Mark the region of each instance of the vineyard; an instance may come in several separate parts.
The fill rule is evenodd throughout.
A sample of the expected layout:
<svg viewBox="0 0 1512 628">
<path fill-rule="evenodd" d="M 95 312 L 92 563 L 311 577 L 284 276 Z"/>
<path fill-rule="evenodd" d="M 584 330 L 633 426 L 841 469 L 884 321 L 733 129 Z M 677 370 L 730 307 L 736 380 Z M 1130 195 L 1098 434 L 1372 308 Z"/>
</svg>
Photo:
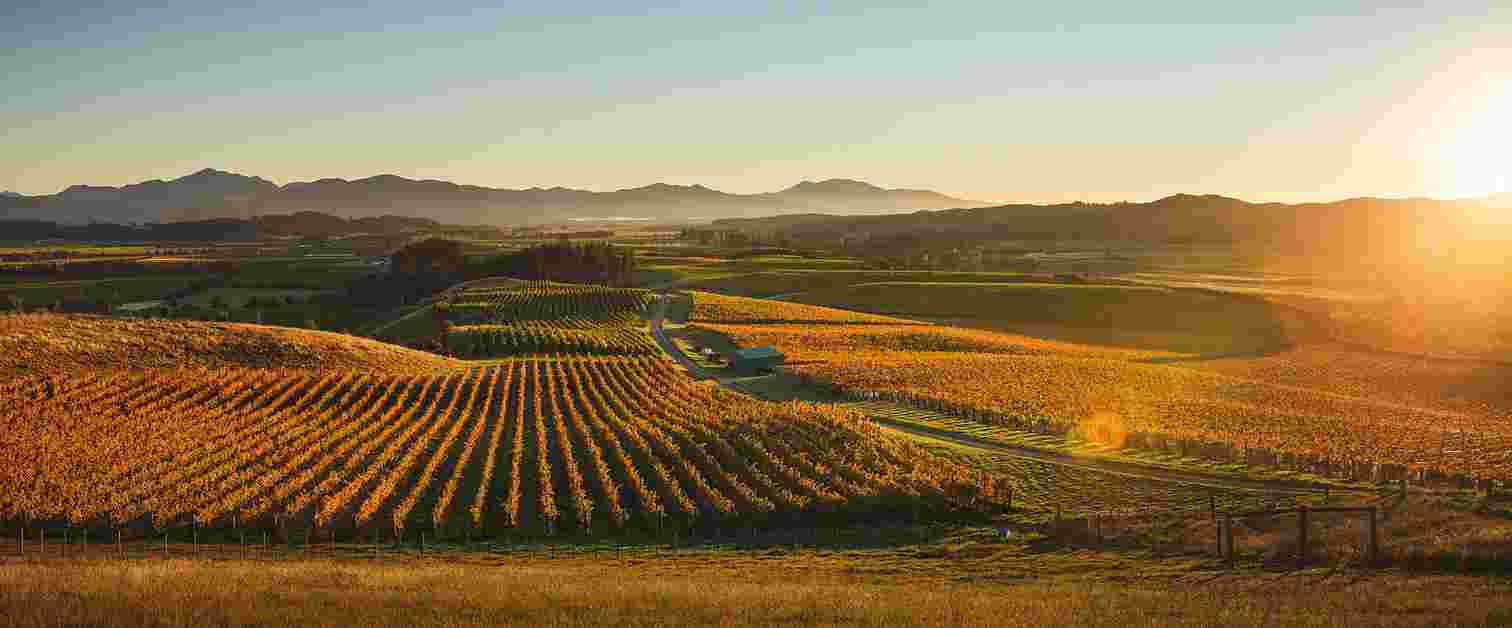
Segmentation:
<svg viewBox="0 0 1512 628">
<path fill-rule="evenodd" d="M 1218 460 L 1279 466 L 1374 480 L 1414 479 L 1468 482 L 1512 479 L 1512 423 L 1501 386 L 1487 379 L 1476 389 L 1457 366 L 1397 368 L 1397 387 L 1404 372 L 1441 371 L 1436 392 L 1376 394 L 1370 390 L 1392 386 L 1390 374 L 1352 375 L 1318 389 L 1303 386 L 1312 375 L 1324 375 L 1355 362 L 1316 354 L 1310 364 L 1300 358 L 1216 361 L 1212 371 L 1259 372 L 1281 384 L 1187 368 L 1133 361 L 1137 352 L 947 330 L 951 328 L 864 325 L 706 324 L 702 326 L 730 336 L 739 346 L 774 345 L 789 357 L 788 371 L 816 385 L 855 399 L 883 399 L 911 406 L 941 410 L 993 424 L 1074 435 L 1111 445 L 1176 450 Z M 770 301 L 770 311 L 787 312 L 802 306 Z M 696 295 L 716 305 L 729 298 Z M 1408 405 L 1436 399 L 1443 403 Z"/>
<path fill-rule="evenodd" d="M 694 292 L 695 303 L 691 318 L 693 322 L 744 324 L 757 324 L 772 323 L 917 325 L 922 324 L 915 321 L 830 308 L 768 300 Z"/>
<path fill-rule="evenodd" d="M 1080 344 L 1043 339 L 1027 336 L 945 326 L 903 325 L 879 325 L 728 324 L 700 323 L 697 327 L 726 335 L 741 346 L 775 345 L 793 351 L 937 351 L 991 353 L 1023 355 L 1071 355 L 1131 360 L 1172 357 L 1178 355 L 1166 352 Z"/>
<path fill-rule="evenodd" d="M 1302 466 L 1320 464 L 1349 467 L 1352 475 L 1376 476 L 1376 464 L 1402 468 L 1393 474 L 1428 471 L 1487 479 L 1512 478 L 1512 435 L 1506 417 L 1445 413 L 1246 380 L 1173 367 L 1090 358 L 935 352 L 799 352 L 792 357 L 805 362 L 791 369 L 821 385 L 852 394 L 873 393 L 908 404 L 945 409 L 991 422 L 1062 432 L 1078 432 L 1091 439 L 1122 445 L 1160 447 L 1166 438 L 1199 443 L 1192 450 L 1235 461 Z"/>
<path fill-rule="evenodd" d="M 0 374 L 15 375 L 54 373 L 64 374 L 88 369 L 179 367 L 223 368 L 227 367 L 320 369 L 327 368 L 423 371 L 458 366 L 458 361 L 381 342 L 335 333 L 251 324 L 156 320 L 126 320 L 76 315 L 29 314 L 0 317 Z"/>
<path fill-rule="evenodd" d="M 585 534 L 669 525 L 775 525 L 842 515 L 848 520 L 975 512 L 1000 508 L 1002 480 L 941 460 L 904 441 L 886 436 L 856 412 L 833 406 L 766 403 L 695 383 L 664 360 L 651 358 L 563 358 L 530 360 L 427 374 L 363 374 L 351 371 L 201 370 L 123 370 L 10 380 L 0 397 L 0 516 L 110 526 L 275 526 L 282 522 L 379 535 L 428 528 L 440 534 L 571 531 Z"/>
<path fill-rule="evenodd" d="M 649 291 L 578 284 L 566 284 L 543 281 L 531 281 L 517 286 L 495 287 L 486 286 L 473 289 L 465 289 L 449 296 L 446 302 L 455 317 L 463 320 L 478 318 L 494 321 L 552 321 L 569 318 L 622 322 L 636 320 L 654 298 Z"/>
<path fill-rule="evenodd" d="M 649 291 L 536 281 L 503 286 L 485 286 L 460 290 L 448 296 L 444 309 L 455 325 L 447 331 L 446 344 L 449 351 L 462 357 L 493 357 L 545 353 L 583 355 L 657 355 L 660 350 L 640 325 L 642 315 L 654 298 Z"/>
<path fill-rule="evenodd" d="M 548 353 L 576 355 L 658 355 L 661 348 L 640 328 L 617 325 L 608 325 L 595 321 L 568 320 L 558 324 L 545 324 L 534 322 L 468 325 L 453 327 L 448 331 L 446 347 L 454 354 L 463 357 L 488 357 Z"/>
</svg>

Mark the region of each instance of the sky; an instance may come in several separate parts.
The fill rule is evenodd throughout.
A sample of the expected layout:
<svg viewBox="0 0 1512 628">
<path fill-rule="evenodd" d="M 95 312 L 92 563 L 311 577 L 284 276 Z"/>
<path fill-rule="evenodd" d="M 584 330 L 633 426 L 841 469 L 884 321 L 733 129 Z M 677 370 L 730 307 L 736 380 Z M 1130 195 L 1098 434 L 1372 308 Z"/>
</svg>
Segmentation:
<svg viewBox="0 0 1512 628">
<path fill-rule="evenodd" d="M 204 0 L 157 2 L 10 0 L 0 16 L 0 190 L 43 195 L 73 184 L 119 185 L 214 167 L 283 182 L 386 173 L 500 187 L 564 186 L 604 191 L 664 181 L 745 193 L 776 190 L 805 179 L 855 178 L 890 187 L 927 188 L 974 200 L 1031 202 L 1149 200 L 1175 193 L 1216 193 L 1263 201 L 1329 200 L 1359 196 L 1475 196 L 1508 190 L 1512 162 L 1512 2 L 1439 2 L 1394 6 L 1381 2 L 968 2 L 701 2 L 640 4 L 625 0 L 361 2 L 244 1 L 229 9 Z"/>
</svg>

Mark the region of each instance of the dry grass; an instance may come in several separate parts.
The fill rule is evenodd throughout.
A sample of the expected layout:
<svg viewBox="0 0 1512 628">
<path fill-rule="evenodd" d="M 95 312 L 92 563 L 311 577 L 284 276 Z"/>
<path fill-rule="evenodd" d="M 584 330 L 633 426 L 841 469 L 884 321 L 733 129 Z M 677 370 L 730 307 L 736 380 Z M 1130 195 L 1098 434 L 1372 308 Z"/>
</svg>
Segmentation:
<svg viewBox="0 0 1512 628">
<path fill-rule="evenodd" d="M 1497 624 L 1512 619 L 1512 589 L 1503 581 L 1467 578 L 1315 573 L 1281 576 L 1192 573 L 1133 583 L 1110 579 L 1035 579 L 1020 583 L 973 583 L 942 578 L 926 582 L 877 581 L 823 568 L 792 577 L 792 570 L 813 566 L 800 559 L 772 561 L 770 567 L 739 573 L 679 561 L 645 564 L 520 559 L 486 566 L 430 562 L 346 563 L 323 561 L 272 563 L 158 561 L 0 565 L 0 617 L 10 626 L 143 626 L 321 625 L 330 626 L 590 625 L 643 626 L 721 625 L 738 626 L 1133 626 L 1400 626 Z"/>
<path fill-rule="evenodd" d="M 460 365 L 456 360 L 363 338 L 336 333 L 252 324 L 159 320 L 124 320 L 93 316 L 30 314 L 0 317 L 0 375 L 65 375 L 101 368 L 212 368 L 235 367 L 286 369 L 357 369 L 399 373 L 427 372 Z"/>
</svg>

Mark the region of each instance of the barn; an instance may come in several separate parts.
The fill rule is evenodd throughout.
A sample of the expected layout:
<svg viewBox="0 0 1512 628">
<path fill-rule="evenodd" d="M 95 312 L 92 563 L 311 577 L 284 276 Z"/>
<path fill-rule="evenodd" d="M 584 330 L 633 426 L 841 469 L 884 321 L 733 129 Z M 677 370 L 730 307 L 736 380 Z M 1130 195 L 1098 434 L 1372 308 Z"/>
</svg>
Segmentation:
<svg viewBox="0 0 1512 628">
<path fill-rule="evenodd" d="M 784 362 L 785 356 L 775 348 L 770 346 L 764 346 L 737 350 L 729 355 L 729 364 L 735 370 L 743 372 L 755 372 L 775 368 Z"/>
</svg>

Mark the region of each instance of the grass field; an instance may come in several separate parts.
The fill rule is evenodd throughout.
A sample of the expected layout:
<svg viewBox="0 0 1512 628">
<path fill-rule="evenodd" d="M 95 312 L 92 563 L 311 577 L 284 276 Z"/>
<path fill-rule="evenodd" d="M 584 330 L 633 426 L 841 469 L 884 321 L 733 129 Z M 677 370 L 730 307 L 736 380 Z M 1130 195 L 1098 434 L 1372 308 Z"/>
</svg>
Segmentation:
<svg viewBox="0 0 1512 628">
<path fill-rule="evenodd" d="M 948 319 L 956 324 L 1008 331 L 1030 330 L 1041 335 L 1053 330 L 1053 339 L 1102 342 L 1114 340 L 1135 348 L 1202 354 L 1226 354 L 1262 350 L 1285 342 L 1286 330 L 1277 313 L 1261 301 L 1239 299 L 1216 294 L 1128 285 L 1033 283 L 1007 283 L 875 282 L 793 295 L 789 301 L 909 318 Z"/>
<path fill-rule="evenodd" d="M 31 279 L 9 282 L 0 282 L 0 294 L 12 293 L 21 298 L 26 309 L 52 306 L 58 299 L 93 301 L 104 299 L 114 304 L 146 300 L 156 300 L 168 293 L 185 288 L 201 279 L 201 275 L 183 274 L 149 274 L 136 276 L 113 276 L 108 278 L 55 280 Z M 12 304 L 0 301 L 0 308 L 9 309 Z"/>
<path fill-rule="evenodd" d="M 812 268 L 808 269 L 758 269 L 747 272 L 689 281 L 679 285 L 683 288 L 729 295 L 765 298 L 813 291 L 834 289 L 858 284 L 879 282 L 1006 283 L 1048 280 L 1048 276 L 1006 272 L 895 271 L 861 270 L 838 270 L 830 268 Z"/>
<path fill-rule="evenodd" d="M 1398 626 L 1501 625 L 1512 620 L 1512 583 L 1500 578 L 1316 569 L 1289 573 L 1217 570 L 1210 561 L 1188 556 L 1159 557 L 1113 549 L 1041 549 L 1030 543 L 995 541 L 988 535 L 958 535 L 930 544 L 874 548 L 778 548 L 756 551 L 725 547 L 548 552 L 530 551 L 417 555 L 413 548 L 402 555 L 247 561 L 172 560 L 0 562 L 0 623 L 17 626 L 373 625 L 377 626 L 542 625 L 699 626 L 1081 626 Z"/>
</svg>

